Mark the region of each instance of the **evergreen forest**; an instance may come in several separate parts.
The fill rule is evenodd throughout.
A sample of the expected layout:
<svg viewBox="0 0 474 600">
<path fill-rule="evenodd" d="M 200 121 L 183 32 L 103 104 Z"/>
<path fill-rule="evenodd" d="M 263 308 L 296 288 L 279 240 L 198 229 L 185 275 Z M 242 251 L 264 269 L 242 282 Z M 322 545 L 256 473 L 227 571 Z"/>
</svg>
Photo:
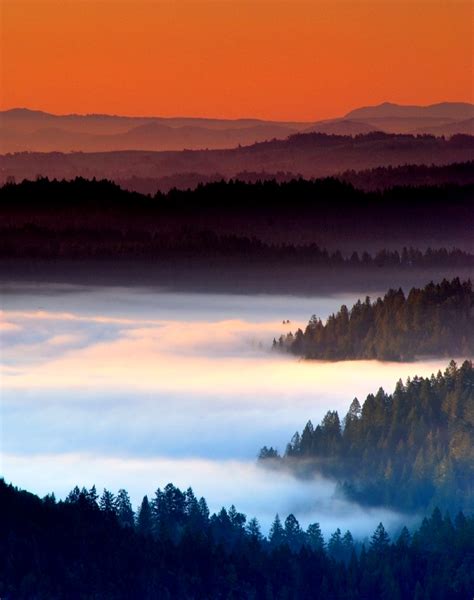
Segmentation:
<svg viewBox="0 0 474 600">
<path fill-rule="evenodd" d="M 474 352 L 474 293 L 471 281 L 463 281 L 456 278 L 451 281 L 445 280 L 438 284 L 430 283 L 423 288 L 412 288 L 406 296 L 402 289 L 388 291 L 384 297 L 371 302 L 369 297 L 354 304 L 350 311 L 344 304 L 337 313 L 330 315 L 325 323 L 314 314 L 303 332 L 301 329 L 273 341 L 273 349 L 286 351 L 310 359 L 337 360 L 373 359 L 393 361 L 409 361 L 421 356 L 471 356 Z"/>
<path fill-rule="evenodd" d="M 64 501 L 58 501 L 51 495 L 41 498 L 0 481 L 0 595 L 6 600 L 100 599 L 175 600 L 226 600 L 230 599 L 297 600 L 304 598 L 330 598 L 336 600 L 405 600 L 464 600 L 471 597 L 474 589 L 474 518 L 459 512 L 453 517 L 436 509 L 411 533 L 404 527 L 392 540 L 381 522 L 366 543 L 355 543 L 350 532 L 335 531 L 326 542 L 317 523 L 310 524 L 305 531 L 291 514 L 283 522 L 277 515 L 267 537 L 262 535 L 258 522 L 237 511 L 233 506 L 210 516 L 205 499 L 198 500 L 191 489 L 183 492 L 170 483 L 150 500 L 145 496 L 135 515 L 127 493 L 123 488 L 115 495 L 105 489 L 100 497 L 95 489 L 74 489 Z"/>
<path fill-rule="evenodd" d="M 282 457 L 273 447 L 263 447 L 258 458 L 264 465 L 289 469 L 300 476 L 308 477 L 317 472 L 338 481 L 340 492 L 350 498 L 366 505 L 382 505 L 408 511 L 426 511 L 438 506 L 444 510 L 474 510 L 474 370 L 472 362 L 466 360 L 460 367 L 452 360 L 445 371 L 429 377 L 413 377 L 404 383 L 400 380 L 392 394 L 388 394 L 381 388 L 374 394 L 368 395 L 362 405 L 357 398 L 353 400 L 345 417 L 341 420 L 337 411 L 328 411 L 320 424 L 315 427 L 309 420 L 301 433 L 297 432 L 287 446 Z"/>
</svg>

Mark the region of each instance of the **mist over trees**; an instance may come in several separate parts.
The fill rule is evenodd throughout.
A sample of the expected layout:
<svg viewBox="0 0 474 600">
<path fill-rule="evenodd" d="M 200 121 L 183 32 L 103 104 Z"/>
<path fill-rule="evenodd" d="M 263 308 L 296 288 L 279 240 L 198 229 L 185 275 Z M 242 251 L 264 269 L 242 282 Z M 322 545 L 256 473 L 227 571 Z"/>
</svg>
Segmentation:
<svg viewBox="0 0 474 600">
<path fill-rule="evenodd" d="M 466 185 L 474 183 L 474 161 L 444 165 L 412 164 L 406 165 L 377 167 L 360 171 L 350 170 L 339 173 L 333 175 L 336 179 L 347 182 L 359 189 L 366 191 L 382 190 L 397 186 L 418 186 L 450 184 Z M 301 174 L 281 171 L 271 172 L 267 170 L 257 171 L 239 171 L 229 178 L 218 173 L 205 175 L 196 172 L 190 173 L 179 173 L 158 178 L 154 177 L 125 177 L 114 180 L 124 189 L 152 195 L 159 191 L 165 193 L 174 188 L 182 190 L 195 189 L 200 184 L 232 179 L 254 184 L 260 181 L 276 181 L 280 183 L 301 178 Z"/>
<path fill-rule="evenodd" d="M 191 191 L 172 190 L 166 194 L 159 193 L 152 197 L 124 190 L 111 182 L 76 178 L 72 181 L 52 181 L 41 179 L 3 186 L 0 190 L 2 256 L 54 257 L 135 256 L 153 256 L 172 251 L 197 255 L 202 252 L 214 255 L 241 254 L 263 259 L 310 260 L 330 265 L 341 263 L 344 259 L 333 249 L 328 257 L 321 248 L 320 239 L 342 252 L 341 241 L 352 251 L 370 243 L 394 252 L 393 247 L 402 248 L 411 238 L 421 243 L 426 239 L 446 240 L 448 249 L 454 239 L 458 244 L 472 238 L 474 184 L 391 188 L 380 192 L 363 192 L 346 183 L 332 179 L 305 181 L 243 183 L 239 181 L 209 183 Z M 413 251 L 411 257 L 381 255 L 374 261 L 377 266 L 416 263 L 420 265 L 471 263 L 473 258 L 442 248 L 432 250 L 422 258 Z M 370 259 L 361 252 L 360 256 L 352 255 L 352 265 L 370 263 Z"/>
<path fill-rule="evenodd" d="M 349 170 L 342 173 L 334 173 L 333 178 L 352 184 L 355 188 L 367 191 L 373 191 L 386 189 L 398 186 L 430 186 L 448 184 L 466 185 L 474 183 L 474 161 L 443 165 L 424 165 L 424 164 L 378 167 L 361 171 Z M 185 190 L 194 190 L 200 185 L 215 182 L 234 180 L 250 183 L 254 183 L 266 181 L 274 181 L 281 183 L 299 179 L 303 176 L 298 172 L 261 170 L 261 171 L 248 170 L 234 173 L 229 177 L 225 177 L 222 173 L 204 174 L 198 172 L 180 173 L 165 175 L 161 177 L 129 175 L 125 174 L 119 177 L 114 178 L 114 182 L 123 189 L 153 196 L 158 192 L 167 193 L 172 189 Z M 27 178 L 32 179 L 30 174 Z"/>
<path fill-rule="evenodd" d="M 0 172 L 4 181 L 9 177 L 14 177 L 18 180 L 33 179 L 39 174 L 45 177 L 63 179 L 79 176 L 98 179 L 107 178 L 116 181 L 132 177 L 157 179 L 197 173 L 204 179 L 219 173 L 224 179 L 235 178 L 237 173 L 246 172 L 289 173 L 298 174 L 308 179 L 333 176 L 348 170 L 360 171 L 374 168 L 412 164 L 441 165 L 470 161 L 474 159 L 474 136 L 458 134 L 447 139 L 430 135 L 391 134 L 379 132 L 355 135 L 331 135 L 313 132 L 293 135 L 285 139 L 275 139 L 237 148 L 217 150 L 191 150 L 154 152 L 145 150 L 109 152 L 20 152 L 0 155 Z"/>
<path fill-rule="evenodd" d="M 474 161 L 444 165 L 420 164 L 410 164 L 398 166 L 388 166 L 358 171 L 346 171 L 336 176 L 340 180 L 350 183 L 356 188 L 367 191 L 374 190 L 380 190 L 400 186 L 426 186 L 439 185 L 451 183 L 462 185 L 474 183 Z"/>
<path fill-rule="evenodd" d="M 402 361 L 412 360 L 418 356 L 469 356 L 474 354 L 474 294 L 471 281 L 462 282 L 456 278 L 451 281 L 444 280 L 438 284 L 430 283 L 423 288 L 412 288 L 406 297 L 401 289 L 388 291 L 384 297 L 371 302 L 368 296 L 363 302 L 359 300 L 350 310 L 344 304 L 337 314 L 330 315 L 325 323 L 313 314 L 304 332 L 300 329 L 273 341 L 273 349 L 285 350 L 308 359 L 340 360 L 371 359 Z"/>
<path fill-rule="evenodd" d="M 315 597 L 361 600 L 419 598 L 465 600 L 473 591 L 474 518 L 458 511 L 454 519 L 436 509 L 411 534 L 405 527 L 391 539 L 381 523 L 365 543 L 353 539 L 351 532 L 337 529 L 326 542 L 317 523 L 310 524 L 305 532 L 293 514 L 283 520 L 276 516 L 268 537 L 262 536 L 257 519 L 248 519 L 233 506 L 210 515 L 204 498 L 198 500 L 190 488 L 184 492 L 170 484 L 157 491 L 150 501 L 146 495 L 135 515 L 132 510 L 127 492 L 121 489 L 116 496 L 106 489 L 99 495 L 96 489 L 75 488 L 63 502 L 50 495 L 42 499 L 0 481 L 0 553 L 0 592 L 6 600 L 66 598 L 150 599 L 155 598 L 193 600 L 233 598 L 237 599 L 288 600 Z"/>
<path fill-rule="evenodd" d="M 328 268 L 336 272 L 350 270 L 354 272 L 367 270 L 380 269 L 408 271 L 417 269 L 464 268 L 474 268 L 474 254 L 455 248 L 428 248 L 424 250 L 404 246 L 400 251 L 383 249 L 373 253 L 352 251 L 344 256 L 340 250 L 330 251 L 314 243 L 301 245 L 285 244 L 268 244 L 255 237 L 228 235 L 217 235 L 210 231 L 195 231 L 183 230 L 179 235 L 173 234 L 156 235 L 148 232 L 133 232 L 109 231 L 101 235 L 86 229 L 68 229 L 53 233 L 50 228 L 30 224 L 20 228 L 6 228 L 0 240 L 0 259 L 22 259 L 26 258 L 43 259 L 114 259 L 119 260 L 132 259 L 189 259 L 194 260 L 219 258 L 225 261 L 241 261 L 250 259 L 254 264 L 293 265 L 304 265 L 315 268 Z"/>
<path fill-rule="evenodd" d="M 288 469 L 304 477 L 319 472 L 338 481 L 341 492 L 353 500 L 369 505 L 383 505 L 405 510 L 425 510 L 438 506 L 444 509 L 456 510 L 461 507 L 469 511 L 474 511 L 474 370 L 472 362 L 466 360 L 460 367 L 452 360 L 444 372 L 439 372 L 429 378 L 415 377 L 404 382 L 400 380 L 392 394 L 387 394 L 381 387 L 376 394 L 370 394 L 362 404 L 355 398 L 342 422 L 337 411 L 329 411 L 320 424 L 314 427 L 310 420 L 301 433 L 296 432 L 281 458 L 273 448 L 264 447 L 259 454 L 261 463 Z"/>
<path fill-rule="evenodd" d="M 472 132 L 472 106 L 465 107 L 458 103 L 443 103 L 437 107 L 417 107 L 417 115 L 403 113 L 404 107 L 385 104 L 379 107 L 356 109 L 348 114 L 334 119 L 314 122 L 300 121 L 271 121 L 259 119 L 237 119 L 233 120 L 185 117 L 137 117 L 110 115 L 60 115 L 24 108 L 15 108 L 0 112 L 0 152 L 36 151 L 45 153 L 49 151 L 64 152 L 78 151 L 85 152 L 145 150 L 160 151 L 191 149 L 224 149 L 276 138 L 281 139 L 298 132 L 315 132 L 345 136 L 378 131 L 397 133 L 428 133 L 438 136 Z"/>
</svg>

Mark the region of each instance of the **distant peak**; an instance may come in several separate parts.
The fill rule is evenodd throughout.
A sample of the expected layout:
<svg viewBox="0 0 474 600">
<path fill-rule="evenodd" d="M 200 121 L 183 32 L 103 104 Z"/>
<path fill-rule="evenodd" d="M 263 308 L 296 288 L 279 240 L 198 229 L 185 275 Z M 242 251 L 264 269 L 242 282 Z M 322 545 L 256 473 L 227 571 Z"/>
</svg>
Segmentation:
<svg viewBox="0 0 474 600">
<path fill-rule="evenodd" d="M 50 114 L 43 111 L 30 109 L 25 107 L 14 108 L 5 110 L 0 112 L 0 114 L 6 114 L 15 116 L 15 115 L 24 117 L 31 116 L 46 115 Z"/>
<path fill-rule="evenodd" d="M 455 120 L 465 119 L 474 116 L 474 104 L 466 102 L 451 102 L 447 101 L 428 105 L 408 105 L 398 104 L 387 101 L 379 104 L 357 108 L 349 112 L 344 117 L 349 118 L 420 118 L 443 118 Z"/>
</svg>

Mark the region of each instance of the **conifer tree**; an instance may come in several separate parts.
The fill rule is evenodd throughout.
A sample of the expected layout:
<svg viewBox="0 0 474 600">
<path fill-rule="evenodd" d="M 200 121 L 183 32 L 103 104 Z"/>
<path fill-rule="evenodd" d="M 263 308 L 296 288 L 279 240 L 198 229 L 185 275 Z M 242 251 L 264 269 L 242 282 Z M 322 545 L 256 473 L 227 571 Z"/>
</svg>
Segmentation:
<svg viewBox="0 0 474 600">
<path fill-rule="evenodd" d="M 145 495 L 143 499 L 139 509 L 137 513 L 136 522 L 136 528 L 139 533 L 147 536 L 151 536 L 153 532 L 153 521 L 151 507 L 147 496 Z"/>
<path fill-rule="evenodd" d="M 118 491 L 116 502 L 116 510 L 118 519 L 120 524 L 125 527 L 133 527 L 134 525 L 135 517 L 134 513 L 128 492 L 123 488 Z"/>
</svg>

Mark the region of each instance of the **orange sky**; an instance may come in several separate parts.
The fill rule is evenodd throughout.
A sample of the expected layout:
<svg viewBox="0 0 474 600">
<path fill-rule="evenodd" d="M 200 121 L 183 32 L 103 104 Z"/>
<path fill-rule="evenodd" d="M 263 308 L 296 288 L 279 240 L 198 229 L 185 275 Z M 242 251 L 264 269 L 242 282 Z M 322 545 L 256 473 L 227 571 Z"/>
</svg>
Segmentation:
<svg viewBox="0 0 474 600">
<path fill-rule="evenodd" d="M 59 113 L 90 112 L 142 115 L 177 115 L 231 117 L 251 116 L 264 118 L 306 120 L 336 116 L 358 106 L 386 101 L 427 104 L 444 100 L 473 101 L 473 8 L 470 2 L 413 0 L 371 1 L 314 0 L 310 1 L 235 0 L 1 0 L 1 77 L 0 108 L 23 106 Z"/>
</svg>

